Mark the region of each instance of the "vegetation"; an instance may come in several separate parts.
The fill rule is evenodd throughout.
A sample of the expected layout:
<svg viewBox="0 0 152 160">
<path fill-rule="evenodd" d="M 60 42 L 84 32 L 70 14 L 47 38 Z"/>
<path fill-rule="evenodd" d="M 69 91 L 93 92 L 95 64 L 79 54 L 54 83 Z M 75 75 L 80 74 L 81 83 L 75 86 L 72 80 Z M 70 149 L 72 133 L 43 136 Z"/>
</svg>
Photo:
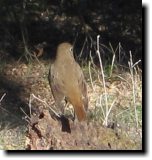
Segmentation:
<svg viewBox="0 0 152 160">
<path fill-rule="evenodd" d="M 46 51 L 49 51 L 49 54 L 54 49 L 59 42 L 64 41 L 70 41 L 73 43 L 75 39 L 76 48 L 79 50 L 81 49 L 84 41 L 86 38 L 86 43 L 90 43 L 90 41 L 95 43 L 97 35 L 100 33 L 103 45 L 108 45 L 110 41 L 114 46 L 120 42 L 123 46 L 125 52 L 121 56 L 122 63 L 127 62 L 129 50 L 131 50 L 133 54 L 133 60 L 141 59 L 141 52 L 142 48 L 141 41 L 142 32 L 141 25 L 142 22 L 141 7 L 142 4 L 137 0 L 133 2 L 130 0 L 126 2 L 119 0 L 115 2 L 111 0 L 104 0 L 100 1 L 96 0 L 81 0 L 80 2 L 77 0 L 61 0 L 63 1 L 55 0 L 51 1 L 33 0 L 17 0 L 13 1 L 7 0 L 1 0 L 0 5 L 1 8 L 0 13 L 0 44 L 1 52 L 4 51 L 12 56 L 19 57 L 23 55 L 27 60 L 33 59 L 33 52 L 34 46 L 40 43 L 46 42 L 47 44 Z M 105 54 L 104 61 L 108 59 L 109 55 Z M 83 56 L 85 57 L 89 56 L 87 52 L 85 52 Z M 81 53 L 79 51 L 78 50 L 77 54 Z M 86 50 L 88 49 L 84 46 Z"/>
<path fill-rule="evenodd" d="M 47 0 L 15 0 L 11 1 L 5 0 L 1 0 L 0 5 L 0 102 L 0 149 L 8 150 L 21 149 L 88 149 L 115 150 L 119 149 L 126 150 L 142 150 L 142 58 L 141 53 L 142 49 L 141 38 L 141 24 L 142 20 L 141 11 L 141 4 L 138 0 L 132 1 L 125 1 L 119 0 L 115 2 L 111 0 L 104 0 L 100 1 L 96 0 L 83 0 L 79 2 L 78 0 Z M 87 82 L 89 102 L 89 108 L 87 122 L 81 124 L 77 121 L 74 123 L 69 120 L 71 128 L 71 134 L 61 131 L 61 124 L 51 118 L 52 112 L 58 113 L 56 109 L 47 78 L 51 59 L 55 58 L 55 50 L 57 45 L 63 41 L 68 41 L 74 44 L 75 59 L 81 64 Z M 71 114 L 71 106 L 65 110 L 69 114 Z"/>
</svg>

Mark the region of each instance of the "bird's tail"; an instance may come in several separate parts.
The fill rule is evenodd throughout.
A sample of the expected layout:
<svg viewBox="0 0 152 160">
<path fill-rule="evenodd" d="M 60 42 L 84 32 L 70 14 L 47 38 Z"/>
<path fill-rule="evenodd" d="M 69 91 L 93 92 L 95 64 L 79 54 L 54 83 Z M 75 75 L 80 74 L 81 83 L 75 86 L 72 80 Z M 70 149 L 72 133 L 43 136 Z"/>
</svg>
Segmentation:
<svg viewBox="0 0 152 160">
<path fill-rule="evenodd" d="M 75 100 L 71 101 L 71 103 L 73 106 L 76 114 L 79 121 L 83 121 L 86 120 L 86 113 L 83 102 L 80 98 L 80 100 L 73 99 Z"/>
<path fill-rule="evenodd" d="M 79 121 L 82 121 L 86 120 L 86 113 L 83 106 L 82 105 L 78 106 L 78 105 L 74 107 L 75 111 L 76 114 Z"/>
</svg>

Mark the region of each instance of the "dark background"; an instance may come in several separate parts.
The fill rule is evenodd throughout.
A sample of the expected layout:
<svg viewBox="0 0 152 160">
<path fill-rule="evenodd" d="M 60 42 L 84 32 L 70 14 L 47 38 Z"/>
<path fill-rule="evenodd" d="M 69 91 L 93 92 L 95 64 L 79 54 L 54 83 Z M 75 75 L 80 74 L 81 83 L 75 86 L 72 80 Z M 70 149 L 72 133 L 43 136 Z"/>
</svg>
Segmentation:
<svg viewBox="0 0 152 160">
<path fill-rule="evenodd" d="M 88 51 L 91 49 L 95 51 L 97 34 L 101 36 L 100 42 L 108 47 L 110 42 L 115 49 L 120 42 L 121 46 L 121 59 L 120 63 L 128 64 L 129 52 L 131 50 L 134 62 L 143 58 L 141 57 L 142 47 L 142 1 L 136 0 L 127 0 L 129 1 L 119 0 L 115 1 L 111 0 L 80 0 L 82 1 L 74 0 L 5 0 L 1 0 L 0 3 L 0 59 L 11 57 L 19 59 L 21 56 L 25 56 L 26 60 L 30 58 L 30 54 L 34 46 L 40 43 L 46 42 L 44 47 L 45 53 L 43 58 L 53 57 L 55 53 L 55 49 L 58 44 L 63 41 L 75 42 L 76 49 L 75 53 L 79 55 L 86 38 L 87 42 L 84 48 L 82 59 L 85 57 L 89 57 Z M 105 61 L 111 60 L 112 56 L 105 47 L 101 47 L 101 52 Z M 94 46 L 94 49 L 90 48 L 91 42 Z"/>
</svg>

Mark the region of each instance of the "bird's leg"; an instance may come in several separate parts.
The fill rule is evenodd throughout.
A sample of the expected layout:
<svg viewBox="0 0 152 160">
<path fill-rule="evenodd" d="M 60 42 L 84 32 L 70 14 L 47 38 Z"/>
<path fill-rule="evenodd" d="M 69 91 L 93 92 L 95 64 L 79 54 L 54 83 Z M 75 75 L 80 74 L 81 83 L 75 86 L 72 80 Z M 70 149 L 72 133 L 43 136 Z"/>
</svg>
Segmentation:
<svg viewBox="0 0 152 160">
<path fill-rule="evenodd" d="M 69 108 L 70 114 L 68 117 L 73 120 L 72 121 L 76 120 L 75 119 L 75 115 L 74 108 L 72 111 L 69 106 L 70 105 L 70 101 L 69 103 L 66 97 L 65 98 L 65 108 Z M 72 108 L 73 108 L 73 107 L 72 106 Z M 70 116 L 71 115 L 73 116 Z"/>
<path fill-rule="evenodd" d="M 73 121 L 75 121 L 75 117 L 76 115 L 74 110 L 73 113 L 74 111 Z"/>
<path fill-rule="evenodd" d="M 63 99 L 60 104 L 58 104 L 60 111 L 60 116 L 63 116 L 64 114 L 64 107 L 65 103 Z"/>
</svg>

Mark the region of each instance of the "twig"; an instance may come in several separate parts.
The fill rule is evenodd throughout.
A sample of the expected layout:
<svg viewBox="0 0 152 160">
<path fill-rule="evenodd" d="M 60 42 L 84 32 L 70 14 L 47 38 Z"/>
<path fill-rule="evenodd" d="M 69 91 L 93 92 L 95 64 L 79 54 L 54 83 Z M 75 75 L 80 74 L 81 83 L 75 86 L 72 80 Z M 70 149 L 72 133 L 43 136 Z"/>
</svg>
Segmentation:
<svg viewBox="0 0 152 160">
<path fill-rule="evenodd" d="M 98 73 L 96 69 L 96 66 L 93 60 L 92 54 L 92 50 L 91 50 L 93 46 L 92 40 L 91 42 L 90 50 L 89 54 L 91 61 L 91 62 L 93 66 L 92 68 L 95 73 L 97 74 Z"/>
<path fill-rule="evenodd" d="M 45 104 L 45 106 L 49 107 L 52 112 L 58 117 L 60 118 L 60 115 L 53 109 L 43 100 L 42 100 L 34 95 L 35 94 L 31 94 L 31 96 L 32 96 L 39 101 Z"/>
<path fill-rule="evenodd" d="M 21 120 L 16 116 L 14 115 L 9 111 L 1 106 L 1 103 L 4 98 L 6 95 L 6 93 L 4 93 L 0 100 L 0 108 L 6 112 L 8 114 L 9 114 L 18 120 Z"/>
<path fill-rule="evenodd" d="M 29 108 L 30 114 L 31 117 L 31 111 L 32 105 L 31 107 L 32 98 L 30 94 L 29 104 Z"/>
<path fill-rule="evenodd" d="M 140 61 L 140 60 L 134 64 L 133 65 L 132 54 L 130 50 L 129 54 L 130 52 L 130 62 L 128 62 L 128 64 L 130 69 L 132 84 L 132 89 L 133 99 L 133 103 L 135 115 L 136 126 L 138 129 L 138 117 L 136 105 L 136 97 L 135 86 L 134 75 L 133 70 L 136 64 L 137 65 Z"/>
<path fill-rule="evenodd" d="M 45 105 L 45 106 L 49 107 L 52 112 L 58 117 L 60 118 L 60 115 L 56 112 L 43 100 L 42 100 L 34 95 L 35 94 L 30 94 L 29 104 L 28 104 L 30 111 L 30 116 L 28 116 L 28 114 L 21 108 L 20 108 L 23 113 L 24 113 L 26 117 L 25 118 L 25 119 L 30 125 L 31 119 L 30 117 L 32 113 L 31 112 L 32 105 L 32 101 L 35 99 L 39 101 Z"/>
<path fill-rule="evenodd" d="M 25 114 L 25 118 L 24 118 L 30 125 L 31 119 L 25 111 L 20 107 L 21 111 Z"/>
<path fill-rule="evenodd" d="M 91 44 L 89 54 L 91 61 L 91 62 L 93 65 L 94 67 L 95 65 L 93 61 L 92 52 L 91 47 L 92 49 L 92 42 Z"/>
<path fill-rule="evenodd" d="M 124 81 L 129 85 L 131 84 L 124 78 L 118 75 L 115 76 L 117 77 Z"/>
<path fill-rule="evenodd" d="M 100 104 L 103 114 L 105 120 L 106 115 L 105 117 L 105 115 L 104 110 L 102 105 L 102 101 L 101 98 L 102 100 L 102 95 L 100 95 Z M 104 121 L 104 120 L 103 119 L 103 121 Z"/>
<path fill-rule="evenodd" d="M 112 61 L 110 72 L 110 78 L 112 76 L 113 66 L 114 66 L 115 56 L 118 49 L 118 45 L 115 50 L 115 52 L 111 44 L 110 42 L 109 44 L 112 51 L 113 56 Z"/>
<path fill-rule="evenodd" d="M 111 105 L 111 107 L 109 109 L 107 114 L 106 115 L 105 119 L 103 123 L 103 125 L 106 125 L 107 127 L 107 123 L 108 117 L 111 111 L 113 106 L 114 106 L 114 102 L 115 103 L 117 98 L 115 98 L 115 99 Z"/>
<path fill-rule="evenodd" d="M 140 62 L 142 61 L 140 60 L 136 62 L 132 67 L 133 68 Z"/>
<path fill-rule="evenodd" d="M 117 117 L 124 113 L 125 112 L 129 111 L 130 108 L 128 108 L 124 110 L 117 114 L 116 117 Z"/>
<path fill-rule="evenodd" d="M 73 43 L 73 47 L 74 47 L 79 33 L 77 32 Z"/>
<path fill-rule="evenodd" d="M 98 107 L 99 105 L 101 109 L 102 104 L 101 105 L 100 98 L 98 103 L 98 100 L 96 101 L 95 106 L 95 112 L 96 116 L 98 112 Z M 103 122 L 104 120 L 101 115 L 100 118 Z M 103 114 L 104 116 L 104 111 L 102 110 Z M 102 108 L 103 109 L 103 106 Z M 97 110 L 96 111 L 96 109 L 97 109 Z M 99 111 L 99 113 L 100 113 L 100 112 Z M 98 116 L 97 115 L 97 117 L 98 117 Z"/>
<path fill-rule="evenodd" d="M 99 49 L 99 41 L 100 35 L 98 35 L 97 38 L 97 52 L 99 59 L 101 72 L 102 74 L 102 79 L 104 88 L 105 96 L 106 112 L 106 114 L 107 116 L 108 112 L 108 107 L 107 94 L 105 82 L 103 69 L 102 64 L 102 62 Z M 106 116 L 105 123 L 106 127 L 107 125 L 107 118 L 109 117 Z"/>
<path fill-rule="evenodd" d="M 120 41 L 118 45 L 119 49 L 118 52 L 119 50 L 119 57 L 118 55 L 119 61 L 120 64 L 120 54 L 121 48 L 121 44 Z"/>
<path fill-rule="evenodd" d="M 99 70 L 97 74 L 99 82 L 102 84 L 102 82 L 100 77 Z"/>
<path fill-rule="evenodd" d="M 28 115 L 22 108 L 21 106 L 20 108 L 21 110 L 26 116 L 29 120 L 31 119 Z"/>
<path fill-rule="evenodd" d="M 81 50 L 80 52 L 79 59 L 81 58 L 85 45 L 87 41 L 87 37 L 86 37 Z"/>
<path fill-rule="evenodd" d="M 113 57 L 111 67 L 110 72 L 110 76 L 111 78 L 112 74 L 114 64 L 115 58 L 115 54 L 113 54 Z"/>
<path fill-rule="evenodd" d="M 4 93 L 1 98 L 0 100 L 0 104 L 6 95 L 6 93 Z"/>
<path fill-rule="evenodd" d="M 91 64 L 89 60 L 89 73 L 91 84 L 93 91 L 94 93 L 95 90 L 93 84 L 91 72 L 91 68 L 90 70 L 91 66 Z"/>
<path fill-rule="evenodd" d="M 100 44 L 100 48 L 102 48 L 102 47 L 106 49 L 108 52 L 112 53 L 111 49 L 109 48 L 105 45 L 100 43 L 99 46 Z"/>
</svg>

